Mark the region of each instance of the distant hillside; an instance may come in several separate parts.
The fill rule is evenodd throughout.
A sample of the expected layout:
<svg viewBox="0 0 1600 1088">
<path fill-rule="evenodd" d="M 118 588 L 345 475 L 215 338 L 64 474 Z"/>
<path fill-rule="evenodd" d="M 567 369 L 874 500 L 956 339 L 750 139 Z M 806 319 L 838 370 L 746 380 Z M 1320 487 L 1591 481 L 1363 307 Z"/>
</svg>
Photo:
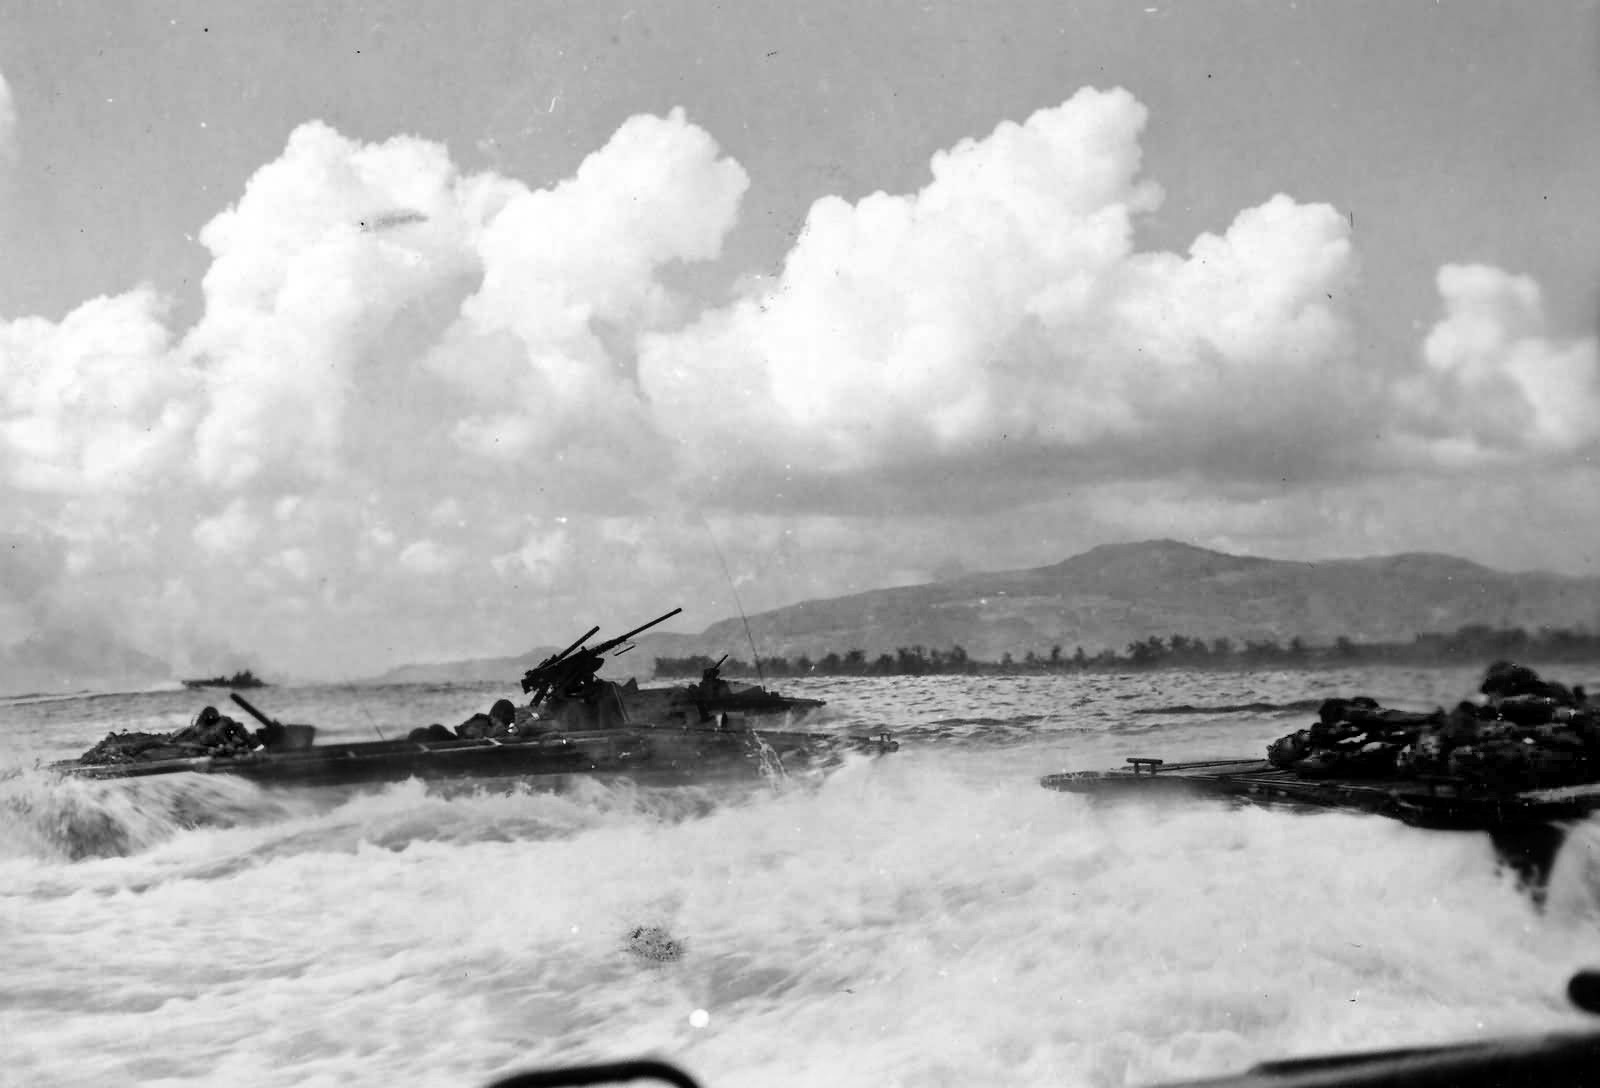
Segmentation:
<svg viewBox="0 0 1600 1088">
<path fill-rule="evenodd" d="M 748 617 L 762 655 L 791 657 L 861 649 L 870 657 L 902 647 L 965 648 L 973 658 L 995 660 L 1004 654 L 1047 653 L 1051 647 L 1122 650 L 1131 641 L 1176 634 L 1209 639 L 1303 641 L 1324 646 L 1343 636 L 1362 642 L 1409 640 L 1416 635 L 1480 623 L 1495 626 L 1595 628 L 1600 619 L 1600 579 L 1497 571 L 1445 555 L 1411 554 L 1367 559 L 1296 562 L 1230 555 L 1168 540 L 1101 546 L 1052 566 L 1018 571 L 969 574 L 952 580 L 807 602 Z M 710 625 L 697 639 L 681 640 L 670 650 L 641 639 L 640 652 L 670 656 L 694 653 L 749 655 L 742 621 L 736 618 Z"/>
<path fill-rule="evenodd" d="M 1342 636 L 1358 642 L 1408 641 L 1420 634 L 1455 630 L 1467 624 L 1600 630 L 1600 579 L 1498 571 L 1445 555 L 1411 554 L 1366 559 L 1295 562 L 1231 555 L 1168 540 L 1100 546 L 1054 565 L 1027 570 L 967 574 L 939 582 L 810 601 L 748 617 L 752 634 L 762 656 L 791 658 L 860 649 L 872 658 L 905 646 L 944 650 L 959 644 L 975 659 L 995 661 L 1008 652 L 1020 659 L 1028 652 L 1123 650 L 1131 641 L 1181 634 L 1194 638 L 1330 645 Z M 651 676 L 655 658 L 702 654 L 749 659 L 749 640 L 738 617 L 715 622 L 698 635 L 652 632 L 640 637 L 636 650 L 608 664 L 603 676 L 619 679 Z M 519 681 L 523 673 L 557 648 L 544 646 L 513 657 L 401 666 L 373 682 Z"/>
</svg>

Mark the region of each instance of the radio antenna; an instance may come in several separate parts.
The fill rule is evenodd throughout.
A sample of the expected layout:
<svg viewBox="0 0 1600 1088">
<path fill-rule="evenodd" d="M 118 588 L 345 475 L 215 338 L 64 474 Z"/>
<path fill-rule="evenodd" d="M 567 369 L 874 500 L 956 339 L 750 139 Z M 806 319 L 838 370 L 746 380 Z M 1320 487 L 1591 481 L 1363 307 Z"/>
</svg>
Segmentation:
<svg viewBox="0 0 1600 1088">
<path fill-rule="evenodd" d="M 759 682 L 764 688 L 765 682 L 759 652 L 756 647 L 746 613 L 743 609 L 735 583 L 708 519 L 701 513 L 701 519 L 706 528 L 714 550 L 718 558 L 738 610 L 752 652 L 753 664 L 757 672 Z"/>
</svg>

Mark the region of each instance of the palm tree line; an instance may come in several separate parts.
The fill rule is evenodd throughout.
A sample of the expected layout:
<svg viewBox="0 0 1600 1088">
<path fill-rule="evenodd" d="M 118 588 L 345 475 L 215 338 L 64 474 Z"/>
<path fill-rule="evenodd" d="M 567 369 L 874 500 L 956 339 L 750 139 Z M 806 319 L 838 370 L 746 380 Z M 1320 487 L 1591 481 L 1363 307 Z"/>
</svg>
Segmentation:
<svg viewBox="0 0 1600 1088">
<path fill-rule="evenodd" d="M 1016 655 L 1007 651 L 997 661 L 974 658 L 960 644 L 944 649 L 915 645 L 873 655 L 859 648 L 812 655 L 759 657 L 758 664 L 730 657 L 720 663 L 723 675 L 777 677 L 814 675 L 855 676 L 1139 671 L 1164 668 L 1235 669 L 1274 667 L 1336 667 L 1374 663 L 1427 665 L 1468 664 L 1502 658 L 1558 663 L 1600 660 L 1600 636 L 1585 629 L 1501 627 L 1466 625 L 1453 632 L 1420 634 L 1409 641 L 1359 641 L 1341 636 L 1328 645 L 1311 645 L 1298 636 L 1283 644 L 1273 639 L 1198 638 L 1179 634 L 1153 636 L 1128 643 L 1122 652 L 1104 648 L 1090 655 L 1080 644 L 1068 652 L 1061 643 Z M 658 677 L 696 677 L 718 662 L 707 655 L 656 658 L 655 672 Z"/>
</svg>

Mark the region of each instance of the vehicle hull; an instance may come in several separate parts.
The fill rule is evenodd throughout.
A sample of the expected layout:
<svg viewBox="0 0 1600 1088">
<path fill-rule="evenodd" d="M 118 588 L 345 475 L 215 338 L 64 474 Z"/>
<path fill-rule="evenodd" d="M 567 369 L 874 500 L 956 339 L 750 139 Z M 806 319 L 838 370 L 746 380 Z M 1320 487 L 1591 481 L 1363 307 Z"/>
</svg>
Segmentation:
<svg viewBox="0 0 1600 1088">
<path fill-rule="evenodd" d="M 96 764 L 71 761 L 52 765 L 52 769 L 71 776 L 92 779 L 118 779 L 180 773 L 221 774 L 247 779 L 268 786 L 328 786 L 401 781 L 414 778 L 423 780 L 588 775 L 633 777 L 663 784 L 811 769 L 836 763 L 849 751 L 876 754 L 898 746 L 886 738 L 838 737 L 806 733 L 661 726 L 626 728 L 545 734 L 524 738 L 418 741 L 405 740 L 322 744 L 296 751 L 261 751 L 242 754 Z"/>
<path fill-rule="evenodd" d="M 1489 830 L 1499 826 L 1580 819 L 1600 808 L 1600 783 L 1508 792 L 1476 788 L 1460 781 L 1383 778 L 1306 778 L 1262 760 L 1243 759 L 1133 765 L 1104 771 L 1068 772 L 1043 776 L 1040 784 L 1048 789 L 1092 795 L 1151 796 L 1168 793 L 1235 798 L 1244 801 L 1371 812 L 1419 826 L 1442 829 Z"/>
</svg>

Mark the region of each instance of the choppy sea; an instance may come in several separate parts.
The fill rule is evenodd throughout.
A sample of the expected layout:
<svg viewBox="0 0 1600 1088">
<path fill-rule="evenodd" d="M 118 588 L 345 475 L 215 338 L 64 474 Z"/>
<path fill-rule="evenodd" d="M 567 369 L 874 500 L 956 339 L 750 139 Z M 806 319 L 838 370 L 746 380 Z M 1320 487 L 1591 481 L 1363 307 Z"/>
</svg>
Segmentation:
<svg viewBox="0 0 1600 1088">
<path fill-rule="evenodd" d="M 1600 833 L 1580 827 L 1562 851 L 1542 910 L 1499 867 L 1484 835 L 1422 831 L 1375 817 L 1236 808 L 1204 801 L 1104 806 L 1038 787 L 1041 774 L 1119 764 L 1130 755 L 1188 758 L 1261 754 L 1269 741 L 1310 721 L 1321 697 L 1367 693 L 1392 706 L 1447 705 L 1473 692 L 1480 670 L 1373 668 L 1352 671 L 798 680 L 780 688 L 829 701 L 819 731 L 894 731 L 900 752 L 852 761 L 826 777 L 777 778 L 739 787 L 655 789 L 595 781 L 555 794 L 523 785 L 435 790 L 414 782 L 356 791 L 271 791 L 221 777 L 180 776 L 106 783 L 60 780 L 42 764 L 76 756 L 111 729 L 168 730 L 187 723 L 209 696 L 183 691 L 0 700 L 0 1083 L 24 1085 L 477 1085 L 529 1067 L 650 1055 L 676 1061 L 710 1088 L 797 1086 L 1138 1085 L 1231 1072 L 1269 1058 L 1585 1026 L 1563 999 L 1569 974 L 1600 963 Z M 265 688 L 249 698 L 280 720 L 317 723 L 326 737 L 392 737 L 420 724 L 457 722 L 509 692 L 491 685 Z M 1599 688 L 1596 669 L 1542 668 L 1546 676 Z M 640 928 L 669 942 L 677 958 L 641 955 Z"/>
</svg>

